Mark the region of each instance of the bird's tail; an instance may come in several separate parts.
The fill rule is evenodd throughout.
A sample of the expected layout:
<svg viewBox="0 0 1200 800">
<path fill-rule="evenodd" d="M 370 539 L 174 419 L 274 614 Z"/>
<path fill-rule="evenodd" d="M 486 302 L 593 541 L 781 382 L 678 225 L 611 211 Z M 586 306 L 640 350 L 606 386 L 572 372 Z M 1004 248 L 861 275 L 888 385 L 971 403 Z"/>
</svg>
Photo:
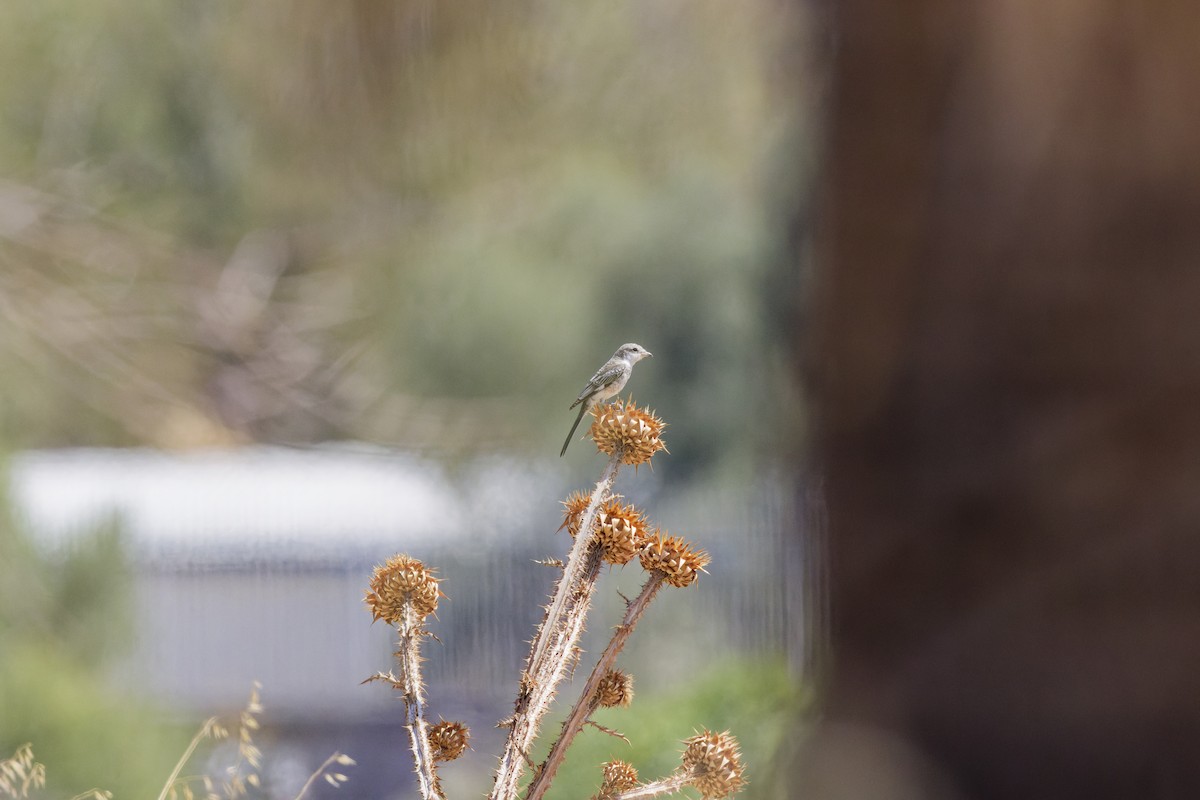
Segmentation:
<svg viewBox="0 0 1200 800">
<path fill-rule="evenodd" d="M 564 443 L 560 453 L 560 457 L 564 456 L 567 448 L 573 437 L 587 408 L 587 404 L 583 404 L 580 408 L 579 412 Z"/>
</svg>

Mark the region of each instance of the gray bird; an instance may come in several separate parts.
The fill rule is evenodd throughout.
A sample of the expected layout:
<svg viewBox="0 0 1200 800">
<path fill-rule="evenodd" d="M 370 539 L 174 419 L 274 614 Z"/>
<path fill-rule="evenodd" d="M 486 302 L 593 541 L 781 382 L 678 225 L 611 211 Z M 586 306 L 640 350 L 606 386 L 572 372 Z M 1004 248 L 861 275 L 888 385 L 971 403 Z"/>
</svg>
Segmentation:
<svg viewBox="0 0 1200 800">
<path fill-rule="evenodd" d="M 608 361 L 596 371 L 570 408 L 580 405 L 580 411 L 573 424 L 559 456 L 563 456 L 584 414 L 596 406 L 617 395 L 624 387 L 630 378 L 634 364 L 652 354 L 636 343 L 626 343 L 620 347 Z"/>
</svg>

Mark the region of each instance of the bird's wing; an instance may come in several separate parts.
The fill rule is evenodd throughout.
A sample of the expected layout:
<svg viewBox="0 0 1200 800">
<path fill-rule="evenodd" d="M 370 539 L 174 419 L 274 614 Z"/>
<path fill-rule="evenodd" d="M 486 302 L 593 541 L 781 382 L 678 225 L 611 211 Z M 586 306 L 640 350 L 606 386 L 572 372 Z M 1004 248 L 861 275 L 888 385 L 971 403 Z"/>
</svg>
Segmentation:
<svg viewBox="0 0 1200 800">
<path fill-rule="evenodd" d="M 622 361 L 616 361 L 608 363 L 603 367 L 594 375 L 589 383 L 590 388 L 598 388 L 610 385 L 626 372 L 626 364 Z"/>
<path fill-rule="evenodd" d="M 612 383 L 623 373 L 625 365 L 622 361 L 610 360 L 595 373 L 570 407 L 573 408 L 584 401 L 599 389 Z"/>
</svg>

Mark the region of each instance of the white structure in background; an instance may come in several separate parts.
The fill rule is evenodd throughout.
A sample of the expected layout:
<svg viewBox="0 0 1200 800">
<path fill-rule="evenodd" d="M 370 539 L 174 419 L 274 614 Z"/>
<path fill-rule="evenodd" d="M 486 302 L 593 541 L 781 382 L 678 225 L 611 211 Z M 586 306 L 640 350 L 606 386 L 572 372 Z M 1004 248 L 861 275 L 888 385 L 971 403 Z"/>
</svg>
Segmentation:
<svg viewBox="0 0 1200 800">
<path fill-rule="evenodd" d="M 275 548 L 294 547 L 310 554 L 335 550 L 339 540 L 360 544 L 401 535 L 416 537 L 458 535 L 464 526 L 457 499 L 437 465 L 385 452 L 257 447 L 239 450 L 169 452 L 135 449 L 76 449 L 26 452 L 13 458 L 11 480 L 18 511 L 43 541 L 59 544 L 116 516 L 140 559 L 179 551 L 204 556 L 238 551 L 250 544 Z"/>
<path fill-rule="evenodd" d="M 466 565 L 494 546 L 509 549 L 536 525 L 544 529 L 559 513 L 551 499 L 562 493 L 552 480 L 505 460 L 468 466 L 456 484 L 437 463 L 366 447 L 302 449 L 256 447 L 239 450 L 172 453 L 144 450 L 87 449 L 26 452 L 12 458 L 10 474 L 15 513 L 38 542 L 49 549 L 64 547 L 115 516 L 135 562 L 137 643 L 117 679 L 183 711 L 205 714 L 241 706 L 254 679 L 264 683 L 264 695 L 273 713 L 296 717 L 351 717 L 380 709 L 380 694 L 358 683 L 389 664 L 393 644 L 388 627 L 372 624 L 361 600 L 372 566 L 395 552 L 408 552 L 441 569 L 453 566 L 460 577 L 453 582 L 469 610 L 476 594 L 503 588 L 476 580 Z M 459 667 L 500 672 L 491 657 L 460 663 Z M 496 643 L 506 636 L 519 645 L 522 637 L 503 630 Z M 448 675 L 460 683 L 472 677 Z M 545 511 L 535 520 L 530 509 Z"/>
</svg>

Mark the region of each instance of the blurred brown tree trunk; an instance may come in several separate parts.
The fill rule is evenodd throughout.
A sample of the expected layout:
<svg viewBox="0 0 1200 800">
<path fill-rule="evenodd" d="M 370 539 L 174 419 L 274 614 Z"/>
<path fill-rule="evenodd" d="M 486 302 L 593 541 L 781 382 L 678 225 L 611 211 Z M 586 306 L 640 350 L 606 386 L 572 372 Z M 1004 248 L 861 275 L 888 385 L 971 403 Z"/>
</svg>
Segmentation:
<svg viewBox="0 0 1200 800">
<path fill-rule="evenodd" d="M 795 772 L 795 797 L 1200 798 L 1200 2 L 846 0 L 835 7 L 838 36 L 812 363 L 830 519 L 832 652 L 825 721 Z"/>
</svg>

